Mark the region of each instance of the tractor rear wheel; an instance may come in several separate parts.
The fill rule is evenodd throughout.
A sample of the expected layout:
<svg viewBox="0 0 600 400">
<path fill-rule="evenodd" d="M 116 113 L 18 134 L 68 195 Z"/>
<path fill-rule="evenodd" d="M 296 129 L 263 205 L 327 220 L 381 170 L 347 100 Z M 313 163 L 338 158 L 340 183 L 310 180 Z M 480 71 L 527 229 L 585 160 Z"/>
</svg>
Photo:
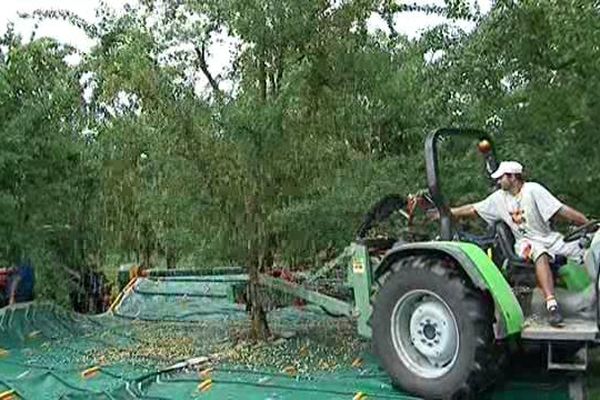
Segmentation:
<svg viewBox="0 0 600 400">
<path fill-rule="evenodd" d="M 440 258 L 410 257 L 395 263 L 383 280 L 382 287 L 375 300 L 372 323 L 374 349 L 382 366 L 390 376 L 394 384 L 414 394 L 430 399 L 446 399 L 469 398 L 493 382 L 494 344 L 493 325 L 494 317 L 493 302 L 486 294 L 475 289 L 459 270 L 444 265 Z"/>
</svg>

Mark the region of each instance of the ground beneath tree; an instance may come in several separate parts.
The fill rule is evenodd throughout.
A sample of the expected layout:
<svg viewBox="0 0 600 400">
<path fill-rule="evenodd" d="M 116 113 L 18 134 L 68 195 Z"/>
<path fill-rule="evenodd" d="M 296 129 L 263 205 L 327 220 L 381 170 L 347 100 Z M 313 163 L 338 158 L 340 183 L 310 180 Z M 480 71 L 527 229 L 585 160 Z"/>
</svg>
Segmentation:
<svg viewBox="0 0 600 400">
<path fill-rule="evenodd" d="M 0 393 L 13 390 L 20 399 L 53 398 L 131 398 L 298 399 L 314 398 L 347 399 L 362 391 L 371 398 L 404 399 L 411 397 L 393 388 L 370 354 L 370 345 L 356 334 L 353 320 L 328 316 L 318 308 L 310 306 L 290 306 L 272 310 L 269 314 L 269 322 L 273 335 L 268 341 L 257 343 L 249 340 L 249 325 L 245 306 L 229 300 L 231 286 L 244 281 L 244 275 L 140 279 L 126 294 L 114 312 L 94 317 L 80 316 L 50 304 L 28 304 L 0 310 Z M 534 373 L 529 376 L 512 379 L 485 397 L 496 399 L 541 398 L 566 399 L 566 380 L 562 376 Z"/>
</svg>

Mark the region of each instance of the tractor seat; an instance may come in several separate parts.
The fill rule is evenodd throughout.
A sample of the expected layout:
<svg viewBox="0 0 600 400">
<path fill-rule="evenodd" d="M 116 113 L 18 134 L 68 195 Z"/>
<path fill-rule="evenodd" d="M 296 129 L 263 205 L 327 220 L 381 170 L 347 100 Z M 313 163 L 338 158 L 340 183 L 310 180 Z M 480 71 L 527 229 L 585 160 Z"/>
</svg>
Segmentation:
<svg viewBox="0 0 600 400">
<path fill-rule="evenodd" d="M 357 243 L 361 244 L 366 246 L 369 251 L 375 251 L 375 252 L 387 250 L 391 248 L 398 240 L 397 238 L 387 237 L 377 237 L 373 238 L 362 238 L 356 239 Z"/>
<path fill-rule="evenodd" d="M 484 235 L 477 235 L 464 231 L 457 231 L 456 236 L 459 241 L 471 243 L 476 245 L 483 249 L 487 249 L 488 248 L 493 247 L 496 241 L 495 231 L 490 230 Z"/>
<path fill-rule="evenodd" d="M 494 226 L 496 252 L 500 252 L 502 256 L 502 261 L 507 260 L 510 267 L 527 268 L 533 270 L 533 261 L 524 259 L 514 252 L 515 239 L 509 226 L 503 222 L 497 222 Z M 555 255 L 555 259 L 550 264 L 551 269 L 555 274 L 559 268 L 567 263 L 567 257 L 563 255 Z"/>
</svg>

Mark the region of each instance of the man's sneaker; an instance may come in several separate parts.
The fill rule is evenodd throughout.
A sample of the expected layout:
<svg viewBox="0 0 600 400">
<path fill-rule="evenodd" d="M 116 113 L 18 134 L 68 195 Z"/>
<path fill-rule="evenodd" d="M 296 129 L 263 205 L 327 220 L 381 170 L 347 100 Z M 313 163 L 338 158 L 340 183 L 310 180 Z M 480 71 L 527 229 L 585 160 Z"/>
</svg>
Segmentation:
<svg viewBox="0 0 600 400">
<path fill-rule="evenodd" d="M 563 318 L 558 306 L 552 306 L 548 308 L 548 314 L 549 312 L 548 320 L 549 324 L 554 327 L 562 327 L 564 326 L 563 322 Z"/>
</svg>

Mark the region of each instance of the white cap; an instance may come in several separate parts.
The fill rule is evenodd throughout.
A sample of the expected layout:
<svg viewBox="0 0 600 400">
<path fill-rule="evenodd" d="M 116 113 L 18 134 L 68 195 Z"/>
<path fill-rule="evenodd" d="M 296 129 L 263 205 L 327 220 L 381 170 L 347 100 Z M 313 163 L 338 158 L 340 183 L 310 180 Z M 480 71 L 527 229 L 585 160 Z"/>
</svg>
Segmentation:
<svg viewBox="0 0 600 400">
<path fill-rule="evenodd" d="M 496 171 L 491 174 L 491 178 L 495 179 L 499 179 L 505 174 L 522 174 L 523 170 L 523 166 L 519 162 L 513 161 L 502 161 Z"/>
</svg>

